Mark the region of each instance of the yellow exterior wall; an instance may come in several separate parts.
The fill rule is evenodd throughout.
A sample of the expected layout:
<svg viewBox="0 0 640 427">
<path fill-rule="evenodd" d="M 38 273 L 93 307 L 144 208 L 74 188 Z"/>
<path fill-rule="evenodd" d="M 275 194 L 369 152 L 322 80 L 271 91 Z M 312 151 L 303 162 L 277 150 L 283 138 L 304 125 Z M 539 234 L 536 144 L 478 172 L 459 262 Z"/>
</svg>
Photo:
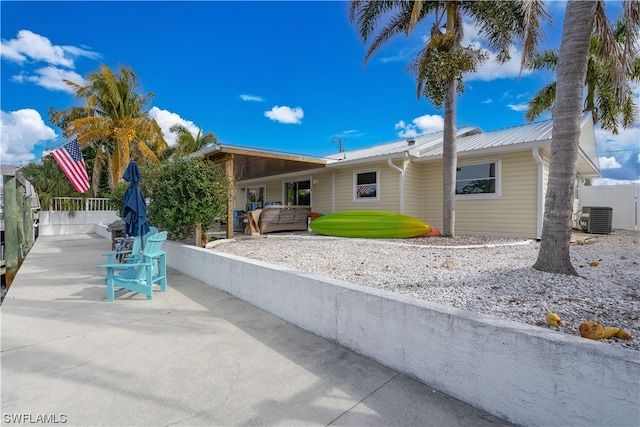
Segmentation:
<svg viewBox="0 0 640 427">
<path fill-rule="evenodd" d="M 279 202 L 284 204 L 283 195 L 283 180 L 270 180 L 266 182 L 265 197 L 265 202 Z"/>
<path fill-rule="evenodd" d="M 537 238 L 537 164 L 530 151 L 524 151 L 483 158 L 490 161 L 501 158 L 501 178 L 502 192 L 499 198 L 485 198 L 472 199 L 456 198 L 455 234 L 460 235 L 486 235 Z M 442 228 L 442 166 L 440 162 L 424 164 L 424 215 L 423 220 L 439 228 Z M 483 157 L 468 158 L 458 159 L 459 164 L 469 161 L 482 160 Z"/>
<path fill-rule="evenodd" d="M 403 214 L 418 218 L 422 218 L 423 195 L 422 191 L 423 181 L 422 170 L 423 172 L 423 166 L 407 160 L 404 163 L 404 205 Z"/>
<path fill-rule="evenodd" d="M 324 214 L 332 213 L 332 178 L 333 172 L 324 172 L 322 173 L 313 175 L 311 199 L 312 203 L 312 211 Z"/>
<path fill-rule="evenodd" d="M 334 175 L 335 183 L 335 212 L 354 210 L 376 210 L 392 212 L 400 212 L 399 200 L 400 174 L 397 170 L 390 168 L 386 161 L 356 165 L 352 167 L 346 168 L 335 169 Z M 354 172 L 369 171 L 372 170 L 379 170 L 380 181 L 378 186 L 379 200 L 371 201 L 354 201 Z"/>
</svg>

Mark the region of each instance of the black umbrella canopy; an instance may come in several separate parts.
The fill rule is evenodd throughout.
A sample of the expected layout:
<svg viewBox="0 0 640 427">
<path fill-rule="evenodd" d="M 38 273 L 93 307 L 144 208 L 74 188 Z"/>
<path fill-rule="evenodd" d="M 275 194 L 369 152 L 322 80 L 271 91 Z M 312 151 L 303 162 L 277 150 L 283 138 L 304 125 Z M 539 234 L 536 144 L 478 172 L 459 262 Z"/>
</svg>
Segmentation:
<svg viewBox="0 0 640 427">
<path fill-rule="evenodd" d="M 124 232 L 130 236 L 141 236 L 146 234 L 149 230 L 149 225 L 146 217 L 147 209 L 146 202 L 138 184 L 141 180 L 141 174 L 138 166 L 135 161 L 131 161 L 127 167 L 123 176 L 124 179 L 130 183 L 123 197 L 124 204 L 123 213 L 123 218 L 125 222 Z"/>
</svg>

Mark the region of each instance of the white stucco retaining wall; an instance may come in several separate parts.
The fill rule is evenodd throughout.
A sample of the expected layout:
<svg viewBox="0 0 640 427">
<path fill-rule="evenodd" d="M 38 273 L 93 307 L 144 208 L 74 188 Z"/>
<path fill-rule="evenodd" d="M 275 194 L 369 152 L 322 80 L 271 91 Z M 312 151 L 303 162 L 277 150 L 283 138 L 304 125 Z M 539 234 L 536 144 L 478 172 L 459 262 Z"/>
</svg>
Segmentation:
<svg viewBox="0 0 640 427">
<path fill-rule="evenodd" d="M 532 326 L 499 319 L 425 301 L 416 301 L 407 297 L 246 259 L 167 241 L 164 247 L 170 267 L 263 309 L 283 319 L 371 358 L 486 411 L 516 424 L 536 426 L 558 425 L 575 426 L 640 426 L 640 352 L 613 346 Z"/>
<path fill-rule="evenodd" d="M 120 218 L 115 211 L 77 211 L 73 217 L 67 211 L 39 211 L 39 235 L 55 235 L 78 234 L 94 233 L 96 228 L 96 224 L 105 224 L 107 225 Z"/>
</svg>

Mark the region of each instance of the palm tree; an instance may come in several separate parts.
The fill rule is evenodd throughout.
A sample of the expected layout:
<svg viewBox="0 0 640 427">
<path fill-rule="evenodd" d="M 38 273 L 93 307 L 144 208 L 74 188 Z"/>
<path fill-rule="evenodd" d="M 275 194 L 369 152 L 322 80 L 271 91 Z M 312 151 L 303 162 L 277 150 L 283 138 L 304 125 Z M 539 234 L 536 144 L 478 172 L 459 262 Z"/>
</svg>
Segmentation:
<svg viewBox="0 0 640 427">
<path fill-rule="evenodd" d="M 486 57 L 484 53 L 460 46 L 463 36 L 462 15 L 474 19 L 481 35 L 486 38 L 491 48 L 497 50 L 497 61 L 504 62 L 510 59 L 509 49 L 514 39 L 521 39 L 523 47 L 523 64 L 531 58 L 539 33 L 540 19 L 549 19 L 539 0 L 494 2 L 474 1 L 403 1 L 351 0 L 350 21 L 356 22 L 362 42 L 367 43 L 378 27 L 382 27 L 371 43 L 364 58 L 364 65 L 384 43 L 397 34 L 409 35 L 418 23 L 429 17 L 433 19 L 429 41 L 410 66 L 416 77 L 418 98 L 422 95 L 430 99 L 437 108 L 444 106 L 443 161 L 443 236 L 453 236 L 455 228 L 455 193 L 457 154 L 455 129 L 455 95 L 464 91 L 462 78 L 464 73 L 473 71 Z"/>
<path fill-rule="evenodd" d="M 144 96 L 136 92 L 139 87 L 137 76 L 130 67 L 121 66 L 119 75 L 114 74 L 106 65 L 102 65 L 99 72 L 92 73 L 88 77 L 89 84 L 85 86 L 66 80 L 65 83 L 71 87 L 78 98 L 85 98 L 85 107 L 72 107 L 58 112 L 54 111 L 50 112 L 52 123 L 65 123 L 64 132 L 66 136 L 76 135 L 81 146 L 93 145 L 98 146 L 94 171 L 94 179 L 96 175 L 96 167 L 109 166 L 111 186 L 121 180 L 125 169 L 132 157 L 142 165 L 149 161 L 159 164 L 158 154 L 168 147 L 160 128 L 154 119 L 149 116 L 145 108 L 154 94 L 150 93 Z"/>
<path fill-rule="evenodd" d="M 44 209 L 48 209 L 53 199 L 57 197 L 77 197 L 78 194 L 67 178 L 62 170 L 51 156 L 45 156 L 40 164 L 32 162 L 20 168 L 20 172 L 33 186 L 38 195 L 41 205 Z M 70 207 L 75 205 L 70 204 Z"/>
<path fill-rule="evenodd" d="M 170 149 L 172 157 L 183 157 L 209 145 L 209 144 L 218 142 L 217 137 L 211 132 L 202 133 L 202 129 L 199 129 L 197 135 L 194 137 L 192 133 L 184 126 L 179 124 L 176 124 L 170 127 L 170 132 L 177 134 L 177 142 L 176 146 Z"/>
<path fill-rule="evenodd" d="M 625 129 L 634 126 L 636 107 L 633 94 L 629 87 L 630 81 L 640 82 L 640 58 L 636 58 L 627 80 L 625 89 L 626 95 L 622 103 L 618 102 L 611 77 L 614 64 L 611 60 L 606 59 L 601 56 L 602 43 L 600 39 L 600 34 L 594 31 L 591 36 L 585 85 L 587 90 L 583 111 L 592 111 L 594 122 L 601 122 L 601 128 L 617 134 L 619 130 L 619 123 Z M 556 81 L 547 85 L 537 92 L 529 102 L 529 108 L 525 115 L 526 120 L 532 121 L 539 117 L 541 113 L 552 109 L 556 96 Z M 530 67 L 535 70 L 547 70 L 555 72 L 558 64 L 558 50 L 545 50 L 535 55 Z M 614 33 L 615 41 L 623 48 L 625 43 L 626 27 L 623 22 L 617 21 Z"/>
<path fill-rule="evenodd" d="M 611 83 L 618 102 L 623 102 L 627 95 L 628 85 L 625 83 L 634 65 L 634 61 L 637 56 L 636 47 L 640 21 L 640 2 L 627 0 L 624 3 L 623 21 L 626 27 L 625 44 L 622 48 L 616 41 L 613 31 L 607 20 L 603 0 L 591 1 L 571 0 L 567 2 L 560 49 L 558 54 L 556 98 L 556 104 L 553 111 L 553 137 L 551 147 L 551 156 L 540 249 L 537 260 L 533 267 L 539 270 L 552 273 L 578 275 L 570 260 L 571 219 L 573 213 L 574 189 L 573 183 L 576 173 L 580 132 L 580 122 L 582 113 L 584 84 L 587 74 L 591 35 L 595 29 L 601 41 L 601 54 L 604 59 L 612 62 Z"/>
</svg>

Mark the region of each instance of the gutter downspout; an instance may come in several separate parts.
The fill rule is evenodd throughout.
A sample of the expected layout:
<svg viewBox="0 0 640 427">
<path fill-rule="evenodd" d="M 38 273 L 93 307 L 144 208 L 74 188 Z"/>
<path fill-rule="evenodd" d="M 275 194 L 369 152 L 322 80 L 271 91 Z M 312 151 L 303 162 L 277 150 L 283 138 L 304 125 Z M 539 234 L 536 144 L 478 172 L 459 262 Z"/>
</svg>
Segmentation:
<svg viewBox="0 0 640 427">
<path fill-rule="evenodd" d="M 541 239 L 543 223 L 544 194 L 543 189 L 544 163 L 542 158 L 540 155 L 540 148 L 533 148 L 532 151 L 533 156 L 536 161 L 538 167 L 537 172 L 537 223 L 536 227 L 537 239 Z"/>
<path fill-rule="evenodd" d="M 401 168 L 395 165 L 389 157 L 388 162 L 388 166 L 400 172 L 399 196 L 399 213 L 402 214 L 404 213 L 404 170 Z"/>
</svg>

